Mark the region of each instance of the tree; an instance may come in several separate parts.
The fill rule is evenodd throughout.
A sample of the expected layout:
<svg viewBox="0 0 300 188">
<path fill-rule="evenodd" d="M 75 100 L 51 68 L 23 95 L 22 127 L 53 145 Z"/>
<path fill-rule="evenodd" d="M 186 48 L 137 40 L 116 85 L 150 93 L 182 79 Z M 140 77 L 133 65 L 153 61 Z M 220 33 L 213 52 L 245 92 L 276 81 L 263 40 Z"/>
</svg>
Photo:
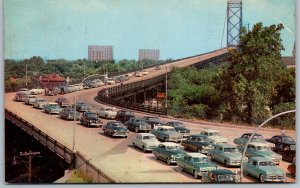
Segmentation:
<svg viewBox="0 0 300 188">
<path fill-rule="evenodd" d="M 243 27 L 241 31 L 240 43 L 236 49 L 230 51 L 229 64 L 220 77 L 220 90 L 222 94 L 225 109 L 227 113 L 226 113 L 230 118 L 237 116 L 251 124 L 253 120 L 260 120 L 268 114 L 267 107 L 270 103 L 272 97 L 275 93 L 276 82 L 280 76 L 283 69 L 283 64 L 281 60 L 281 50 L 284 50 L 279 32 L 283 29 L 283 24 L 273 25 L 264 28 L 261 22 L 253 26 L 252 31 L 248 31 Z"/>
</svg>

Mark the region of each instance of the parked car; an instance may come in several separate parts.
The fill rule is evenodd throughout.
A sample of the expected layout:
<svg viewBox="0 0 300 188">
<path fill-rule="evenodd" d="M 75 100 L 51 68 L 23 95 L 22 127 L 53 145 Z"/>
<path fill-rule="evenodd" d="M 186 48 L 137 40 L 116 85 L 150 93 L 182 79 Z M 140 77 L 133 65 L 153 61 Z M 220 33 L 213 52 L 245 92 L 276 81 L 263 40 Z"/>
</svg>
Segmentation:
<svg viewBox="0 0 300 188">
<path fill-rule="evenodd" d="M 157 138 L 157 139 L 161 140 L 165 142 L 179 142 L 183 139 L 182 138 L 181 134 L 176 131 L 174 127 L 166 126 L 160 126 L 156 129 L 153 129 L 151 133 L 155 135 Z"/>
<path fill-rule="evenodd" d="M 139 148 L 143 150 L 143 152 L 150 151 L 151 151 L 159 145 L 161 143 L 156 139 L 155 135 L 148 133 L 138 133 L 134 138 L 132 142 L 132 145 L 135 147 Z"/>
<path fill-rule="evenodd" d="M 29 93 L 32 95 L 36 95 L 43 94 L 44 93 L 44 89 L 40 88 L 33 88 L 29 90 Z"/>
<path fill-rule="evenodd" d="M 69 93 L 75 92 L 75 90 L 76 90 L 74 85 L 66 85 L 66 92 Z"/>
<path fill-rule="evenodd" d="M 116 137 L 123 137 L 127 138 L 128 134 L 129 134 L 129 130 L 125 127 L 123 123 L 118 121 L 109 121 L 111 122 L 107 122 L 107 123 L 104 127 L 103 125 L 103 130 L 104 134 L 111 135 L 109 136 Z"/>
<path fill-rule="evenodd" d="M 98 112 L 97 110 L 97 112 L 99 116 L 100 117 L 108 119 L 115 119 L 117 114 L 117 112 L 111 108 L 100 108 Z"/>
<path fill-rule="evenodd" d="M 263 157 L 267 158 L 271 160 L 276 164 L 280 164 L 280 163 L 282 160 L 282 156 L 272 151 L 268 144 L 257 142 L 250 142 L 247 147 L 245 155 L 249 158 L 256 157 Z M 240 151 L 244 152 L 244 147 L 240 147 Z"/>
<path fill-rule="evenodd" d="M 217 170 L 212 170 L 205 174 L 203 174 L 202 178 L 202 182 L 207 183 L 235 183 L 239 182 L 239 176 L 237 175 L 233 172 L 229 170 L 225 169 L 215 169 Z"/>
<path fill-rule="evenodd" d="M 182 172 L 183 170 L 191 174 L 193 174 L 195 179 L 196 179 L 203 176 L 203 174 L 210 172 L 209 171 L 217 169 L 217 165 L 213 164 L 207 156 L 199 153 L 189 153 L 187 154 L 181 158 L 178 158 L 177 161 L 177 165 Z"/>
<path fill-rule="evenodd" d="M 90 83 L 89 87 L 90 85 L 90 88 L 94 88 L 99 87 L 104 85 L 104 83 L 99 79 L 95 80 L 94 80 Z"/>
<path fill-rule="evenodd" d="M 28 95 L 29 94 L 27 94 L 23 92 L 20 92 L 16 93 L 14 100 L 18 102 L 24 102 L 26 99 Z"/>
<path fill-rule="evenodd" d="M 70 120 L 74 120 L 75 115 L 74 110 L 74 108 L 63 108 L 61 112 L 59 112 L 60 117 L 63 119 Z M 76 112 L 76 120 L 79 120 L 81 116 L 79 112 Z"/>
<path fill-rule="evenodd" d="M 58 94 L 58 88 L 56 87 L 54 88 L 52 88 L 46 89 L 45 94 L 47 96 L 54 96 Z"/>
<path fill-rule="evenodd" d="M 142 77 L 143 76 L 143 72 L 139 71 L 135 72 L 134 76 L 135 74 L 135 77 Z"/>
<path fill-rule="evenodd" d="M 150 116 L 144 116 L 143 119 L 149 124 L 150 124 L 152 129 L 156 129 L 158 127 L 156 126 L 160 126 L 164 125 L 160 120 L 158 117 Z"/>
<path fill-rule="evenodd" d="M 155 67 L 155 70 L 160 70 L 161 69 L 159 65 Z"/>
<path fill-rule="evenodd" d="M 111 78 L 110 78 L 106 80 L 106 84 L 108 85 L 112 85 L 116 83 L 116 81 Z"/>
<path fill-rule="evenodd" d="M 182 141 L 182 143 L 181 143 L 184 148 L 185 149 L 191 151 L 195 151 L 199 153 L 207 154 L 209 150 L 214 149 L 214 144 L 213 144 L 207 140 L 207 137 L 202 135 L 198 135 L 200 134 L 196 135 L 190 135 L 187 139 Z"/>
<path fill-rule="evenodd" d="M 273 161 L 267 158 L 261 157 L 251 157 L 248 162 L 244 164 L 243 171 L 247 176 L 248 174 L 254 177 L 259 179 L 261 183 L 266 182 L 285 182 L 286 180 L 286 173 L 281 169 L 277 167 Z"/>
<path fill-rule="evenodd" d="M 171 121 L 173 122 L 167 122 L 166 124 L 167 126 L 171 126 L 174 127 L 177 132 L 181 133 L 182 137 L 185 138 L 189 136 L 191 131 L 190 130 L 189 128 L 188 130 L 182 122 Z"/>
<path fill-rule="evenodd" d="M 21 90 L 20 88 L 18 92 L 23 92 L 21 93 L 29 94 L 29 90 L 26 88 L 21 88 Z"/>
<path fill-rule="evenodd" d="M 33 105 L 37 97 L 35 96 L 37 95 L 26 95 L 25 99 L 24 103 L 25 101 L 25 104 L 29 105 Z"/>
<path fill-rule="evenodd" d="M 83 86 L 83 84 L 76 84 L 74 85 L 76 90 L 76 91 L 80 91 L 84 89 Z"/>
<path fill-rule="evenodd" d="M 148 75 L 149 73 L 150 72 L 143 70 L 145 71 L 142 71 L 143 76 L 144 75 Z"/>
<path fill-rule="evenodd" d="M 67 98 L 61 97 L 58 98 L 54 101 L 59 104 L 59 106 L 63 108 L 66 107 L 71 106 L 71 103 L 70 102 Z"/>
<path fill-rule="evenodd" d="M 282 155 L 282 159 L 291 162 L 293 162 L 293 159 L 296 155 L 296 141 L 292 138 L 288 136 L 284 135 L 276 135 L 269 139 L 266 140 L 275 144 L 275 147 L 271 149 L 274 151 Z"/>
<path fill-rule="evenodd" d="M 134 112 L 127 110 L 119 110 L 117 113 L 116 117 L 115 119 L 122 122 L 123 123 L 127 121 L 132 117 L 134 117 Z"/>
<path fill-rule="evenodd" d="M 60 113 L 62 109 L 61 108 L 58 103 L 54 102 L 50 102 L 43 107 L 45 108 L 43 108 L 45 113 L 54 114 L 59 114 L 59 111 Z"/>
<path fill-rule="evenodd" d="M 83 86 L 83 89 L 90 89 L 90 85 L 85 83 Z"/>
<path fill-rule="evenodd" d="M 83 125 L 87 126 L 88 127 L 94 126 L 98 127 L 102 127 L 103 122 L 102 121 L 98 116 L 96 113 L 90 112 L 84 112 L 81 117 L 80 119 L 80 123 Z"/>
<path fill-rule="evenodd" d="M 199 135 L 203 135 L 207 137 L 210 142 L 214 144 L 223 143 L 227 143 L 227 139 L 219 134 L 219 131 L 211 129 L 205 129 L 199 133 L 201 134 Z"/>
<path fill-rule="evenodd" d="M 183 157 L 186 153 L 187 152 L 183 151 L 180 145 L 175 143 L 169 142 L 163 142 L 165 143 L 160 143 L 157 147 L 152 150 L 153 155 L 158 159 L 165 161 L 168 165 L 176 163 L 178 158 L 179 158 Z"/>
<path fill-rule="evenodd" d="M 240 146 L 244 146 L 248 141 L 252 134 L 253 133 L 246 133 L 244 134 L 239 138 L 234 139 L 234 143 L 238 145 L 240 148 Z M 265 140 L 263 136 L 260 134 L 255 134 L 252 139 L 251 142 L 256 141 L 254 142 L 259 142 L 267 144 L 271 147 L 272 147 L 276 146 L 274 144 L 269 142 Z"/>
<path fill-rule="evenodd" d="M 33 107 L 41 109 L 43 109 L 43 108 L 47 103 L 48 105 L 48 100 L 44 98 L 36 98 L 35 103 L 34 101 Z"/>
<path fill-rule="evenodd" d="M 88 104 L 84 102 L 79 102 L 77 103 L 76 104 L 76 110 L 80 112 L 87 112 L 91 110 L 91 105 Z"/>
<path fill-rule="evenodd" d="M 230 144 L 224 143 L 218 143 L 220 144 L 216 144 L 214 149 L 208 151 L 208 156 L 211 157 L 211 160 L 214 160 L 224 164 L 228 167 L 231 166 L 240 166 L 241 164 L 242 153 L 240 152 L 236 146 Z M 247 157 L 246 158 L 245 156 L 244 161 L 247 161 Z"/>
<path fill-rule="evenodd" d="M 149 132 L 151 129 L 151 125 L 147 124 L 144 120 L 139 118 L 131 117 L 129 120 L 124 123 L 125 125 L 126 126 L 127 126 L 129 130 L 135 131 L 136 133 L 142 131 Z"/>
</svg>

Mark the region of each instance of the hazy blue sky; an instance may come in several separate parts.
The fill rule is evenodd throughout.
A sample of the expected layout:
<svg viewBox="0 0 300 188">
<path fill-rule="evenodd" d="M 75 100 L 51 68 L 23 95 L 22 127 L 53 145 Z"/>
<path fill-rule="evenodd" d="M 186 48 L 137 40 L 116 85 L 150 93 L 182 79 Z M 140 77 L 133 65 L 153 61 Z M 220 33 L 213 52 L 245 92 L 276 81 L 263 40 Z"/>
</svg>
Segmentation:
<svg viewBox="0 0 300 188">
<path fill-rule="evenodd" d="M 118 60 L 123 59 L 138 59 L 138 49 L 151 48 L 160 50 L 161 59 L 186 57 L 214 50 L 221 47 L 221 42 L 227 4 L 227 0 L 4 0 L 4 8 L 5 50 L 4 55 L 6 59 L 10 58 L 17 59 L 29 58 L 33 56 L 39 56 L 50 59 L 64 58 L 69 60 L 87 58 L 88 50 L 88 45 L 112 45 L 114 50 L 114 58 Z M 282 34 L 283 43 L 286 50 L 281 55 L 291 55 L 295 39 L 296 26 L 294 17 L 295 5 L 295 0 L 243 0 L 243 23 L 250 26 L 261 21 L 265 25 L 283 23 L 285 28 Z M 223 41 L 223 47 L 226 41 L 225 35 Z"/>
</svg>

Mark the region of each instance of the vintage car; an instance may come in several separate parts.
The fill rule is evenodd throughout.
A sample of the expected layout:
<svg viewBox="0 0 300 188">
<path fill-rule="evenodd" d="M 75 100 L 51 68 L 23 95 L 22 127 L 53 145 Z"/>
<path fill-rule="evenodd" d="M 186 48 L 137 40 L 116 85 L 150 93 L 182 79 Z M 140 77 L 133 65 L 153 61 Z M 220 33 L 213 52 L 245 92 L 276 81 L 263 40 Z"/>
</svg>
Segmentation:
<svg viewBox="0 0 300 188">
<path fill-rule="evenodd" d="M 53 88 L 45 89 L 45 95 L 48 96 L 54 96 L 58 94 L 59 93 L 59 89 L 57 87 Z"/>
<path fill-rule="evenodd" d="M 178 158 L 177 161 L 177 165 L 182 172 L 183 170 L 191 174 L 193 174 L 195 179 L 196 179 L 203 176 L 203 174 L 204 174 L 212 170 L 213 170 L 217 169 L 217 165 L 213 164 L 207 156 L 203 154 L 197 153 L 189 153 L 187 154 L 181 158 Z"/>
<path fill-rule="evenodd" d="M 267 158 L 261 157 L 251 157 L 248 162 L 245 163 L 243 167 L 243 171 L 245 175 L 249 175 L 248 174 L 256 178 L 259 178 L 260 182 L 285 182 L 286 180 L 286 175 L 285 171 L 276 166 L 274 162 L 271 160 Z"/>
<path fill-rule="evenodd" d="M 282 159 L 291 162 L 293 162 L 293 158 L 295 157 L 296 153 L 296 143 L 293 138 L 290 137 L 285 135 L 276 135 L 269 139 L 266 140 L 275 144 L 275 147 L 271 149 L 274 149 L 272 150 L 282 155 Z"/>
<path fill-rule="evenodd" d="M 134 138 L 132 142 L 132 145 L 135 147 L 139 148 L 143 150 L 143 152 L 150 151 L 151 151 L 159 145 L 161 143 L 156 139 L 155 135 L 148 133 L 138 133 Z"/>
<path fill-rule="evenodd" d="M 207 137 L 210 142 L 214 144 L 223 143 L 227 143 L 227 139 L 220 135 L 219 132 L 219 131 L 211 129 L 205 129 L 199 133 L 201 134 L 199 135 L 203 135 Z"/>
<path fill-rule="evenodd" d="M 194 151 L 198 152 L 199 153 L 207 154 L 209 150 L 213 149 L 215 145 L 208 141 L 206 136 L 201 135 L 197 134 L 199 135 L 190 135 L 187 139 L 182 141 L 182 143 L 181 143 L 185 150 Z"/>
<path fill-rule="evenodd" d="M 180 145 L 175 143 L 169 142 L 163 142 L 165 143 L 160 143 L 157 147 L 152 150 L 153 155 L 158 159 L 165 161 L 166 161 L 167 164 L 173 164 L 177 162 L 177 159 L 183 157 L 186 153 L 187 152 L 183 151 Z"/>
<path fill-rule="evenodd" d="M 182 135 L 176 131 L 174 127 L 168 126 L 159 126 L 157 129 L 153 129 L 151 133 L 155 135 L 157 139 L 161 140 L 165 142 L 179 142 L 184 139 L 182 139 Z"/>
<path fill-rule="evenodd" d="M 35 95 L 42 94 L 44 93 L 44 89 L 40 88 L 33 88 L 29 90 L 29 92 L 31 95 Z"/>
<path fill-rule="evenodd" d="M 27 95 L 25 98 L 25 102 L 24 100 L 25 104 L 29 105 L 33 105 L 37 97 L 35 96 L 37 95 Z"/>
<path fill-rule="evenodd" d="M 111 78 L 110 78 L 106 80 L 106 84 L 108 85 L 112 85 L 116 83 L 116 81 Z"/>
<path fill-rule="evenodd" d="M 119 110 L 117 113 L 116 118 L 115 118 L 117 121 L 121 121 L 123 123 L 127 121 L 132 117 L 134 117 L 134 112 L 127 110 Z"/>
<path fill-rule="evenodd" d="M 149 124 L 150 124 L 152 129 L 156 129 L 158 125 L 159 126 L 164 125 L 160 120 L 158 117 L 150 116 L 144 116 L 143 119 Z"/>
<path fill-rule="evenodd" d="M 26 99 L 28 94 L 23 92 L 20 92 L 16 93 L 14 100 L 18 102 L 24 102 Z"/>
<path fill-rule="evenodd" d="M 142 71 L 143 76 L 144 75 L 148 75 L 150 73 L 147 71 Z"/>
<path fill-rule="evenodd" d="M 153 69 L 156 70 L 160 70 L 161 69 L 159 65 L 158 65 Z"/>
<path fill-rule="evenodd" d="M 116 137 L 123 137 L 127 138 L 127 137 L 129 133 L 128 129 L 126 128 L 122 122 L 116 121 L 109 121 L 111 122 L 107 122 L 107 124 L 103 126 L 103 130 L 104 134 L 111 135 L 109 136 Z"/>
<path fill-rule="evenodd" d="M 59 114 L 60 111 L 61 113 L 62 108 L 58 105 L 59 104 L 54 102 L 50 102 L 44 106 L 43 109 L 45 113 L 52 114 Z"/>
<path fill-rule="evenodd" d="M 34 101 L 33 107 L 41 109 L 43 109 L 43 108 L 47 103 L 48 105 L 48 100 L 44 98 L 36 98 L 35 103 Z"/>
<path fill-rule="evenodd" d="M 173 122 L 168 122 L 167 121 L 166 126 L 170 126 L 174 127 L 177 132 L 181 133 L 183 138 L 185 138 L 189 136 L 191 131 L 185 127 L 185 125 L 181 122 L 171 121 Z"/>
<path fill-rule="evenodd" d="M 63 119 L 70 120 L 74 120 L 75 115 L 74 110 L 74 108 L 63 108 L 61 112 L 59 112 L 59 116 Z M 76 112 L 76 120 L 79 120 L 81 116 L 79 112 Z"/>
<path fill-rule="evenodd" d="M 240 146 L 244 146 L 248 141 L 252 134 L 253 133 L 246 133 L 244 134 L 239 138 L 234 139 L 234 143 L 237 144 L 240 148 Z M 263 136 L 260 134 L 254 134 L 253 138 L 252 138 L 251 142 L 255 141 L 256 142 L 260 142 L 264 143 L 269 144 L 270 147 L 274 147 L 274 144 L 269 142 L 265 140 Z"/>
<path fill-rule="evenodd" d="M 240 166 L 241 164 L 242 153 L 240 152 L 236 146 L 230 144 L 224 143 L 218 143 L 220 144 L 216 144 L 214 149 L 208 151 L 208 156 L 211 157 L 211 160 L 214 160 L 224 164 L 228 167 L 231 166 Z M 244 161 L 247 161 L 247 157 L 244 157 Z"/>
<path fill-rule="evenodd" d="M 108 119 L 115 119 L 117 114 L 117 112 L 111 108 L 100 108 L 98 112 L 97 110 L 97 112 L 99 116 L 100 117 Z"/>
<path fill-rule="evenodd" d="M 88 104 L 84 102 L 79 102 L 77 103 L 76 104 L 76 110 L 80 112 L 87 112 L 91 110 L 91 105 Z"/>
<path fill-rule="evenodd" d="M 267 158 L 271 160 L 276 164 L 280 164 L 280 163 L 282 160 L 282 156 L 272 151 L 268 144 L 264 143 L 256 142 L 250 142 L 247 147 L 245 155 L 249 158 L 256 157 L 263 157 Z M 240 147 L 240 151 L 242 152 L 244 151 L 244 147 Z"/>
<path fill-rule="evenodd" d="M 81 117 L 80 120 L 80 122 L 83 126 L 84 125 L 88 127 L 94 126 L 98 127 L 102 127 L 103 122 L 102 121 L 99 117 L 98 119 L 98 115 L 97 113 L 89 112 L 84 112 Z"/>
<path fill-rule="evenodd" d="M 151 129 L 151 125 L 150 125 L 143 120 L 144 119 L 138 118 L 133 117 L 131 118 L 127 121 L 124 123 L 127 127 L 128 129 L 136 132 L 136 133 L 142 131 L 149 132 Z"/>
<path fill-rule="evenodd" d="M 104 85 L 104 83 L 100 80 L 93 80 L 89 85 L 90 88 L 94 88 L 99 87 Z"/>
<path fill-rule="evenodd" d="M 134 73 L 134 76 L 137 77 L 142 77 L 143 76 L 143 72 L 139 71 L 138 71 Z"/>
<path fill-rule="evenodd" d="M 217 170 L 212 170 L 205 174 L 203 174 L 202 178 L 202 182 L 207 183 L 235 183 L 239 182 L 239 176 L 237 175 L 233 172 L 229 170 L 225 169 L 215 169 Z"/>
<path fill-rule="evenodd" d="M 70 102 L 67 98 L 61 97 L 58 98 L 54 101 L 59 104 L 59 106 L 63 108 L 66 107 L 70 106 L 72 104 Z"/>
</svg>

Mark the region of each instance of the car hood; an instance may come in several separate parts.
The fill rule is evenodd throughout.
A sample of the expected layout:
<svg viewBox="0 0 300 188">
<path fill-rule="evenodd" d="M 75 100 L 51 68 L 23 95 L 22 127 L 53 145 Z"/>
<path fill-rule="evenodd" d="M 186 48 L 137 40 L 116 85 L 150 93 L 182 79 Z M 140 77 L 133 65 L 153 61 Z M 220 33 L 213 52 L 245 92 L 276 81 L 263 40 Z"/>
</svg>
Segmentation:
<svg viewBox="0 0 300 188">
<path fill-rule="evenodd" d="M 113 129 L 114 130 L 121 131 L 125 131 L 129 130 L 125 127 L 115 127 L 111 129 Z"/>
<path fill-rule="evenodd" d="M 93 117 L 89 117 L 86 119 L 93 120 L 99 120 L 99 118 Z"/>
<path fill-rule="evenodd" d="M 223 154 L 231 159 L 236 160 L 240 160 L 242 156 L 243 155 L 239 152 L 226 152 Z"/>
<path fill-rule="evenodd" d="M 148 144 L 146 145 L 154 146 L 158 146 L 160 142 L 154 139 L 150 139 L 148 140 L 144 140 L 144 143 Z"/>
<path fill-rule="evenodd" d="M 227 139 L 222 136 L 216 135 L 212 136 L 208 136 L 209 139 L 214 141 L 216 143 L 223 143 L 227 142 Z"/>
<path fill-rule="evenodd" d="M 186 154 L 187 153 L 182 150 L 168 150 L 167 152 L 172 155 L 176 155 L 176 156 L 180 157 Z"/>
<path fill-rule="evenodd" d="M 280 175 L 280 176 L 284 175 L 284 171 L 276 166 L 260 166 L 259 168 L 265 172 L 269 175 Z"/>
<path fill-rule="evenodd" d="M 194 163 L 196 168 L 200 169 L 201 170 L 210 170 L 217 169 L 217 165 L 214 164 L 209 162 L 205 162 L 201 163 Z"/>
<path fill-rule="evenodd" d="M 273 158 L 281 158 L 281 155 L 277 154 L 272 151 L 256 151 L 255 153 L 262 156 Z"/>
</svg>

